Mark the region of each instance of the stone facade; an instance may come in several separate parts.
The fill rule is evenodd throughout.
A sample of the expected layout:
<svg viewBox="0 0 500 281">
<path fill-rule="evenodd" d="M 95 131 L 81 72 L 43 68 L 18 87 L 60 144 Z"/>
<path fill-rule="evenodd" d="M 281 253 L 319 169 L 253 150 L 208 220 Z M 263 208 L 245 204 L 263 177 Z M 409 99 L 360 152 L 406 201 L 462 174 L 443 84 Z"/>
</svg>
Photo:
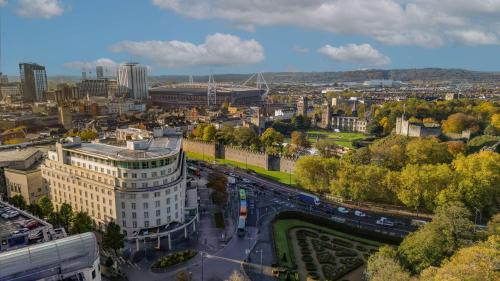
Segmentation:
<svg viewBox="0 0 500 281">
<path fill-rule="evenodd" d="M 224 159 L 237 162 L 244 163 L 249 165 L 261 167 L 269 171 L 269 155 L 265 153 L 256 152 L 249 150 L 231 147 L 226 145 L 224 148 Z"/>
<path fill-rule="evenodd" d="M 209 157 L 213 158 L 217 158 L 218 154 L 217 153 L 217 145 L 214 143 L 200 141 L 194 140 L 183 139 L 182 143 L 182 147 L 184 151 L 191 152 L 203 155 Z"/>
<path fill-rule="evenodd" d="M 331 128 L 333 129 L 337 129 L 341 131 L 357 132 L 366 133 L 368 122 L 368 120 L 364 118 L 354 117 L 338 116 L 334 116 L 332 117 Z"/>
<path fill-rule="evenodd" d="M 419 124 L 415 124 L 411 123 L 403 117 L 396 119 L 396 129 L 395 134 L 413 137 L 422 137 L 437 136 L 441 135 L 441 130 L 440 126 L 432 126 L 430 127 Z"/>
</svg>

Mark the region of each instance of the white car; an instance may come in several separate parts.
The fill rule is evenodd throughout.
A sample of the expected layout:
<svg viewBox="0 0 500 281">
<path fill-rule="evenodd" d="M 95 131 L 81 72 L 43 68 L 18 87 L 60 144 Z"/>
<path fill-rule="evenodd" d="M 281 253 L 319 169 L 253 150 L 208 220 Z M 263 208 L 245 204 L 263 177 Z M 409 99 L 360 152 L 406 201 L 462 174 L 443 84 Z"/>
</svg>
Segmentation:
<svg viewBox="0 0 500 281">
<path fill-rule="evenodd" d="M 360 217 L 364 217 L 367 215 L 363 212 L 358 210 L 355 210 L 354 215 Z"/>
<path fill-rule="evenodd" d="M 383 226 L 392 227 L 394 226 L 394 223 L 388 219 L 384 217 L 381 217 L 380 219 L 376 221 L 376 223 Z"/>
<path fill-rule="evenodd" d="M 338 207 L 337 210 L 339 212 L 343 214 L 345 214 L 349 213 L 349 210 L 346 208 L 342 207 Z"/>
</svg>

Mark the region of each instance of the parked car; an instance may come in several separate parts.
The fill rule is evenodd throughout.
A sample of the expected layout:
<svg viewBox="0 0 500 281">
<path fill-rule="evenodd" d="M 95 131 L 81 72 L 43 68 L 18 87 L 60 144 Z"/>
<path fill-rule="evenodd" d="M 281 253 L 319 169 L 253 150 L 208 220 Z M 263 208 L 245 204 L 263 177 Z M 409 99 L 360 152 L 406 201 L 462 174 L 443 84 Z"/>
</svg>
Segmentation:
<svg viewBox="0 0 500 281">
<path fill-rule="evenodd" d="M 357 210 L 355 210 L 354 215 L 360 217 L 366 217 L 366 214 L 364 212 Z"/>
<path fill-rule="evenodd" d="M 346 208 L 342 207 L 338 207 L 337 210 L 339 212 L 343 214 L 345 214 L 349 213 L 349 210 Z"/>
<path fill-rule="evenodd" d="M 388 219 L 384 217 L 382 217 L 375 222 L 379 225 L 390 227 L 393 227 L 394 225 L 394 223 Z"/>
</svg>

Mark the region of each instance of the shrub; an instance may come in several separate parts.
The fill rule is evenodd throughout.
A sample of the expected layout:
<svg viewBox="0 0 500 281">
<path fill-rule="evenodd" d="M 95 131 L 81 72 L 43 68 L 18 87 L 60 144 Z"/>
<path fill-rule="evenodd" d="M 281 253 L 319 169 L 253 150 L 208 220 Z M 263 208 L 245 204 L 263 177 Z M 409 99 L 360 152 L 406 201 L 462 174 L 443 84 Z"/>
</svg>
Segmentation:
<svg viewBox="0 0 500 281">
<path fill-rule="evenodd" d="M 164 256 L 160 258 L 154 263 L 152 267 L 156 269 L 164 269 L 169 267 L 186 261 L 197 255 L 197 251 L 191 250 L 187 250 L 183 251 L 175 252 L 166 256 Z"/>
</svg>

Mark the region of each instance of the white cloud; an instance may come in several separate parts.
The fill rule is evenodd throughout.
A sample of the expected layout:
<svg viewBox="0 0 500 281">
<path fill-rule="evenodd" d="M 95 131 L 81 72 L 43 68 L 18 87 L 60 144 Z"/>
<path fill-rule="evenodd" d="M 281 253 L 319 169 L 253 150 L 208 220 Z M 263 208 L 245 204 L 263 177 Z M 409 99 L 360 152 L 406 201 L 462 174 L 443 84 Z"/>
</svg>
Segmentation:
<svg viewBox="0 0 500 281">
<path fill-rule="evenodd" d="M 49 19 L 56 16 L 63 14 L 64 10 L 59 0 L 19 0 L 19 6 L 17 10 L 17 14 L 21 16 L 30 18 Z"/>
<path fill-rule="evenodd" d="M 308 53 L 309 51 L 309 49 L 304 47 L 302 47 L 298 45 L 293 45 L 292 48 L 296 53 Z"/>
<path fill-rule="evenodd" d="M 135 56 L 145 58 L 158 65 L 167 67 L 206 66 L 219 66 L 246 65 L 258 63 L 264 59 L 264 53 L 263 48 L 256 40 L 243 40 L 236 36 L 227 34 L 216 33 L 212 35 L 208 35 L 202 44 L 196 45 L 190 42 L 184 42 L 175 40 L 171 41 L 144 41 L 140 42 L 126 41 L 110 46 L 110 50 L 114 52 L 125 52 Z"/>
<path fill-rule="evenodd" d="M 259 26 L 296 26 L 317 29 L 339 34 L 347 34 L 368 36 L 386 44 L 409 45 L 416 45 L 426 47 L 437 47 L 452 43 L 481 45 L 482 44 L 500 44 L 500 0 L 306 0 L 152 0 L 153 3 L 162 9 L 171 11 L 197 19 L 221 19 L 229 21 L 233 26 L 242 27 L 247 30 L 253 30 Z"/>
<path fill-rule="evenodd" d="M 0 7 L 2 7 L 6 5 L 8 3 L 7 0 L 0 0 Z"/>
<path fill-rule="evenodd" d="M 381 66 L 386 65 L 390 63 L 390 58 L 382 54 L 377 50 L 373 48 L 370 44 L 347 44 L 347 45 L 336 47 L 330 45 L 326 45 L 317 50 L 318 51 L 333 60 L 340 63 L 355 64 L 369 66 Z"/>
<path fill-rule="evenodd" d="M 72 69 L 87 71 L 95 71 L 96 66 L 102 66 L 109 72 L 113 72 L 116 70 L 118 63 L 108 58 L 100 58 L 94 61 L 76 61 L 68 62 L 64 64 L 64 67 Z"/>
</svg>

